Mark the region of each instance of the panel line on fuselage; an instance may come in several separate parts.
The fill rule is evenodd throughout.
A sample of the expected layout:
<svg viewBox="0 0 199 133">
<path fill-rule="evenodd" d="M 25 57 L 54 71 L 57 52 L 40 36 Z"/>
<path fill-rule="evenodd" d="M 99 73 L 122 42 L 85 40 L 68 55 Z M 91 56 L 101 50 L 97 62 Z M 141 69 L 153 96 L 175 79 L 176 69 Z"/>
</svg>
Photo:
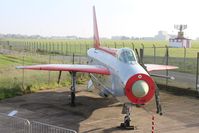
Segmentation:
<svg viewBox="0 0 199 133">
<path fill-rule="evenodd" d="M 115 94 L 111 91 L 112 89 L 113 88 L 109 88 L 107 85 L 106 87 L 106 84 L 101 82 L 99 79 L 100 78 L 98 78 L 94 75 L 98 75 L 96 74 L 91 74 L 90 72 L 91 79 L 93 82 L 95 87 L 101 91 L 105 92 L 104 91 L 104 90 L 110 94 L 112 95 Z M 104 75 L 103 74 L 103 76 L 104 76 Z M 100 86 L 101 86 L 101 87 L 100 88 Z"/>
</svg>

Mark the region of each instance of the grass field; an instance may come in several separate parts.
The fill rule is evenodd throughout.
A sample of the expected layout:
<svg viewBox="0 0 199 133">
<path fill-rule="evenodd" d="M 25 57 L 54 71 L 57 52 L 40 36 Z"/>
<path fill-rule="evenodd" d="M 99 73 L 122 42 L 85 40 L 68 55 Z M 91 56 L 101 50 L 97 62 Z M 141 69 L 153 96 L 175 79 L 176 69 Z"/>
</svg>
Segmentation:
<svg viewBox="0 0 199 133">
<path fill-rule="evenodd" d="M 60 84 L 57 84 L 58 74 L 58 72 L 38 71 L 39 72 L 24 70 L 19 70 L 15 69 L 16 66 L 25 65 L 41 64 L 52 63 L 69 63 L 69 60 L 65 62 L 63 62 L 62 58 L 54 56 L 45 55 L 22 53 L 6 53 L 8 54 L 3 53 L 5 54 L 0 54 L 0 100 L 18 95 L 20 95 L 37 91 L 43 89 L 51 89 L 61 87 L 69 87 L 70 85 L 70 77 L 69 73 L 65 72 L 62 73 Z M 82 74 L 78 74 L 78 83 L 81 84 L 85 82 L 87 78 L 85 79 L 82 78 Z"/>
<path fill-rule="evenodd" d="M 93 41 L 91 40 L 55 40 L 45 39 L 47 40 L 41 39 L 37 40 L 25 39 L 27 40 L 19 39 L 10 39 L 4 41 L 9 41 L 10 45 L 15 49 L 24 49 L 36 52 L 40 50 L 43 51 L 53 52 L 57 53 L 68 54 L 68 55 L 74 53 L 80 55 L 85 55 L 87 50 L 87 49 L 92 47 Z M 156 56 L 160 56 L 164 55 L 166 46 L 168 45 L 168 41 L 150 41 L 132 40 L 134 41 L 126 40 L 102 40 L 101 43 L 104 46 L 114 48 L 130 47 L 131 48 L 144 48 L 145 50 L 145 55 L 148 56 L 153 56 L 154 52 L 154 45 L 156 49 Z M 198 51 L 199 53 L 199 41 L 192 41 L 192 48 L 186 49 L 186 57 L 189 58 L 195 58 L 197 54 Z M 169 48 L 170 53 L 169 51 L 171 57 L 178 57 L 183 58 L 184 56 L 184 48 Z"/>
<path fill-rule="evenodd" d="M 49 54 L 72 55 L 73 53 L 76 55 L 86 55 L 88 49 L 92 47 L 94 41 L 90 40 L 59 40 L 45 39 L 47 40 L 41 39 L 36 40 L 26 39 L 27 40 L 19 39 L 8 39 L 10 40 L 5 40 L 6 42 L 9 41 L 9 47 L 7 44 L 7 49 L 12 49 L 24 51 L 30 51 L 34 53 L 45 54 Z M 129 47 L 133 49 L 138 48 L 136 49 L 143 48 L 144 48 L 144 62 L 147 63 L 151 63 L 166 64 L 166 59 L 167 57 L 165 56 L 168 43 L 167 41 L 153 41 L 131 40 L 123 40 L 119 41 L 113 40 L 103 40 L 102 39 L 101 44 L 106 47 L 116 48 Z M 169 54 L 168 63 L 171 65 L 181 66 L 180 67 L 179 71 L 190 73 L 195 73 L 196 71 L 196 64 L 197 52 L 199 52 L 199 41 L 192 41 L 192 48 L 168 48 Z"/>
</svg>

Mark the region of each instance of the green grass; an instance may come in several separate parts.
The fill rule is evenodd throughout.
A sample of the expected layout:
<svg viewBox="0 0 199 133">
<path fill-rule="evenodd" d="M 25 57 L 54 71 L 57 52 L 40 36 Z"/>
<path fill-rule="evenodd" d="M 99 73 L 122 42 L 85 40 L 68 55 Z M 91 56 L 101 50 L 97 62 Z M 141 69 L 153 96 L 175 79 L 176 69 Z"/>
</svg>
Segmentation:
<svg viewBox="0 0 199 133">
<path fill-rule="evenodd" d="M 87 49 L 92 47 L 93 40 L 46 40 L 42 39 L 36 40 L 26 39 L 28 40 L 18 39 L 11 39 L 9 44 L 11 44 L 13 49 L 21 50 L 24 49 L 27 51 L 36 52 L 40 54 L 49 54 L 53 55 L 57 54 L 66 55 L 72 55 L 73 53 L 76 55 L 86 55 Z M 144 46 L 144 54 L 146 58 L 150 58 L 145 62 L 148 63 L 155 63 L 153 57 L 155 55 L 156 58 L 164 58 L 165 56 L 166 48 L 165 46 L 169 43 L 166 41 L 152 41 L 132 40 L 133 41 L 127 40 L 118 41 L 112 40 L 102 40 L 101 43 L 103 46 L 115 48 L 129 47 L 132 48 L 143 48 Z M 185 49 L 183 48 L 169 48 L 169 64 L 180 66 L 181 66 L 179 70 L 179 71 L 190 72 L 190 65 L 194 64 L 193 63 L 193 60 L 196 59 L 197 54 L 199 47 L 199 42 L 197 41 L 192 41 L 192 48 Z M 191 73 L 195 72 L 195 68 L 191 68 Z M 164 64 L 164 61 L 160 61 L 159 64 Z M 178 60 L 174 58 L 178 58 L 180 60 Z M 156 53 L 154 55 L 154 50 Z"/>
<path fill-rule="evenodd" d="M 42 51 L 43 53 L 47 53 L 62 54 L 71 55 L 74 53 L 77 55 L 86 55 L 87 49 L 92 47 L 93 41 L 91 40 L 60 40 L 40 39 L 36 40 L 28 39 L 25 40 L 21 39 L 10 39 L 9 41 L 12 46 L 12 49 L 19 49 L 17 50 L 25 49 L 34 52 Z M 156 55 L 158 56 L 162 56 L 162 53 L 165 53 L 165 46 L 168 45 L 168 41 L 153 41 L 133 40 L 101 40 L 101 44 L 104 46 L 108 47 L 117 48 L 127 47 L 134 48 L 143 48 L 144 46 L 145 51 L 145 55 L 149 56 L 153 55 L 154 51 L 154 45 L 156 48 Z M 190 48 L 186 49 L 186 57 L 189 58 L 195 58 L 197 54 L 199 47 L 199 41 L 192 41 L 192 48 Z M 180 58 L 184 57 L 184 48 L 169 48 L 170 53 L 169 51 L 171 57 L 178 57 Z M 8 41 L 7 39 L 6 42 Z"/>
<path fill-rule="evenodd" d="M 34 53 L 36 52 L 40 54 L 49 54 L 54 55 L 58 54 L 63 55 L 72 55 L 73 53 L 76 55 L 86 55 L 88 49 L 92 47 L 93 41 L 91 40 L 59 40 L 43 39 L 39 39 L 35 40 L 29 39 L 24 40 L 22 39 L 10 39 L 5 42 L 9 41 L 12 46 L 12 47 L 13 48 L 7 47 L 11 49 L 24 50 L 29 51 Z M 134 49 L 144 48 L 144 51 L 145 63 L 154 63 L 165 64 L 165 60 L 166 46 L 168 45 L 168 41 L 153 41 L 133 40 L 101 40 L 101 45 L 106 47 L 117 48 L 128 47 Z M 192 41 L 192 48 L 186 48 L 188 49 L 180 48 L 169 48 L 169 64 L 179 66 L 180 68 L 178 71 L 190 73 L 195 73 L 196 71 L 196 62 L 197 52 L 199 52 L 199 41 Z M 154 56 L 156 56 L 155 57 L 157 61 L 155 61 Z M 154 53 L 155 50 L 155 54 Z"/>
<path fill-rule="evenodd" d="M 51 59 L 50 63 L 63 63 L 63 62 L 62 58 L 56 58 L 53 56 L 28 53 L 22 54 L 24 53 L 16 53 L 14 54 L 0 54 L 0 100 L 3 99 L 13 97 L 18 95 L 22 95 L 28 93 L 36 92 L 40 90 L 47 89 L 51 89 L 61 87 L 65 87 L 70 88 L 70 77 L 69 73 L 65 72 L 62 73 L 60 84 L 57 84 L 58 74 L 60 73 L 56 72 L 40 71 L 22 70 L 18 70 L 14 68 L 17 66 L 22 65 L 43 64 L 49 63 L 49 59 Z M 84 76 L 84 78 L 82 78 L 82 74 L 78 74 L 78 84 L 81 84 L 86 82 L 87 76 Z M 71 61 L 67 60 L 69 61 L 65 61 L 65 63 Z"/>
</svg>

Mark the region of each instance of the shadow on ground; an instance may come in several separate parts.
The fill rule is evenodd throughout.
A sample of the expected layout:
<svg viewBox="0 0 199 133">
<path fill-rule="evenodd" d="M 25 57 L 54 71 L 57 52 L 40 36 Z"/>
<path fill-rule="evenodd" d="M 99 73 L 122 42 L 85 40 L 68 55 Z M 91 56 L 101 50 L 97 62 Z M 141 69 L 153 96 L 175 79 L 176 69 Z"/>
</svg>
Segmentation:
<svg viewBox="0 0 199 133">
<path fill-rule="evenodd" d="M 19 110 L 19 112 L 18 116 L 31 120 L 33 120 L 50 124 L 67 128 L 79 131 L 79 127 L 81 122 L 89 118 L 95 110 L 108 107 L 108 106 L 117 102 L 115 99 L 111 98 L 107 99 L 98 97 L 95 95 L 91 93 L 86 96 L 82 96 L 85 95 L 80 93 L 86 93 L 84 92 L 77 92 L 76 105 L 75 107 L 71 107 L 69 103 L 69 97 L 68 99 L 69 92 L 57 92 L 53 91 L 51 92 L 40 92 L 17 97 L 1 101 L 1 103 L 6 104 L 13 104 L 12 106 L 18 110 Z M 20 110 L 24 110 L 21 113 Z M 86 92 L 87 94 L 90 92 Z"/>
</svg>

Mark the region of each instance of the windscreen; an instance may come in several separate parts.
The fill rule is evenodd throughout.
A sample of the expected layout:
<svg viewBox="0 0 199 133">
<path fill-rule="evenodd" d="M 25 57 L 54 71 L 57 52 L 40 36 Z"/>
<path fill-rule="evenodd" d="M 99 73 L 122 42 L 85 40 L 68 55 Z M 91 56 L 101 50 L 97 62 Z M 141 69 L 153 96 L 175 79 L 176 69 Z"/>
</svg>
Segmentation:
<svg viewBox="0 0 199 133">
<path fill-rule="evenodd" d="M 120 49 L 119 54 L 118 52 L 118 57 L 121 62 L 131 64 L 136 61 L 136 58 L 134 53 L 131 49 L 125 48 L 124 49 Z"/>
</svg>

